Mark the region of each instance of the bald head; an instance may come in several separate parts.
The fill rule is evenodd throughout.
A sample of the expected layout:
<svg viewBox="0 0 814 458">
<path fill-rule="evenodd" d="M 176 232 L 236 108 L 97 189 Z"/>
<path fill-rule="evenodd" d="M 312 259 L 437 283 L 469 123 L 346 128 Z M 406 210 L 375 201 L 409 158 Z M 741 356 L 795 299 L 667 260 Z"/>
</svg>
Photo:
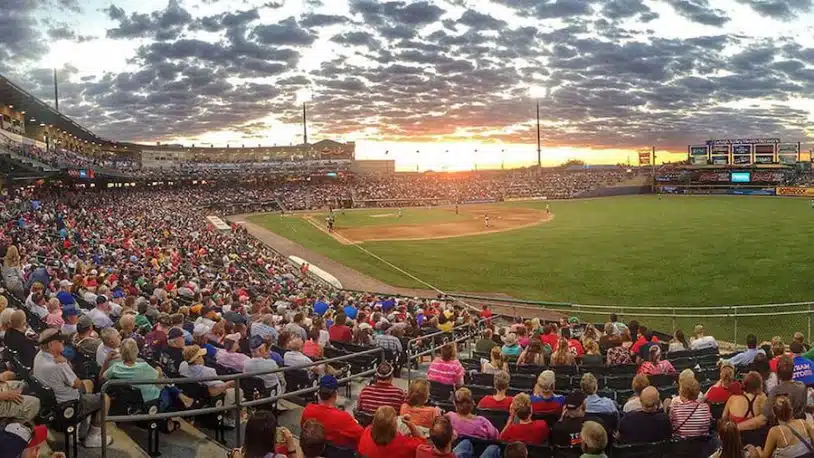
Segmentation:
<svg viewBox="0 0 814 458">
<path fill-rule="evenodd" d="M 651 412 L 657 410 L 659 406 L 660 402 L 660 398 L 658 390 L 652 386 L 647 386 L 642 392 L 640 396 L 640 401 L 642 406 L 642 410 Z"/>
</svg>

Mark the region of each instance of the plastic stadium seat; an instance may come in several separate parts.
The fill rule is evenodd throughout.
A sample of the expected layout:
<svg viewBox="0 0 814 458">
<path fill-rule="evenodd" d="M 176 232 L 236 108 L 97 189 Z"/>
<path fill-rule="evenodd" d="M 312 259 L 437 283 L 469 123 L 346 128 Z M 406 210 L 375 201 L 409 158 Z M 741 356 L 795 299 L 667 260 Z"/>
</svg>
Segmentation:
<svg viewBox="0 0 814 458">
<path fill-rule="evenodd" d="M 494 394 L 495 392 L 494 388 L 488 386 L 476 385 L 467 385 L 467 389 L 468 387 L 472 393 L 472 396 L 475 403 L 477 405 L 483 397 Z"/>
<path fill-rule="evenodd" d="M 537 377 L 536 375 L 528 374 L 513 374 L 510 379 L 510 385 L 513 387 L 529 391 L 533 390 L 536 383 Z"/>
<path fill-rule="evenodd" d="M 706 457 L 714 452 L 715 445 L 709 436 L 701 436 L 685 439 L 674 439 L 666 446 L 665 455 L 671 458 L 689 458 Z"/>
<path fill-rule="evenodd" d="M 694 355 L 697 356 L 710 355 L 714 355 L 718 356 L 720 355 L 719 350 L 717 347 L 710 347 L 712 348 L 708 348 L 697 350 L 693 350 Z"/>
<path fill-rule="evenodd" d="M 694 369 L 697 363 L 695 358 L 679 358 L 671 361 L 671 363 L 675 369 L 679 373 L 685 369 Z"/>
<path fill-rule="evenodd" d="M 574 365 L 560 365 L 556 366 L 552 366 L 548 368 L 553 370 L 556 375 L 568 375 L 570 376 L 577 375 L 578 371 L 578 366 Z"/>
<path fill-rule="evenodd" d="M 710 410 L 712 418 L 716 421 L 721 419 L 726 403 L 708 403 Z"/>
<path fill-rule="evenodd" d="M 554 413 L 534 413 L 532 417 L 534 421 L 535 420 L 541 420 L 546 421 L 549 427 L 549 430 L 553 429 L 554 425 L 558 422 L 560 418 L 560 414 Z"/>
<path fill-rule="evenodd" d="M 524 374 L 531 374 L 537 376 L 542 372 L 550 368 L 546 366 L 542 365 L 521 365 L 517 366 L 511 366 L 510 370 L 514 368 L 513 372 Z"/>
<path fill-rule="evenodd" d="M 608 433 L 608 436 L 611 437 L 618 428 L 619 420 L 618 414 L 614 413 L 586 413 L 586 418 L 588 419 L 599 420 L 599 423 L 603 425 Z"/>
<path fill-rule="evenodd" d="M 606 387 L 615 390 L 620 390 L 631 389 L 632 383 L 634 375 L 622 375 L 610 376 L 606 378 Z"/>
<path fill-rule="evenodd" d="M 354 416 L 357 421 L 361 426 L 365 427 L 371 425 L 373 421 L 373 414 L 364 411 L 354 410 Z"/>
<path fill-rule="evenodd" d="M 489 374 L 479 373 L 469 373 L 469 383 L 476 385 L 487 386 L 492 387 L 494 380 L 494 374 Z M 512 377 L 513 382 L 514 377 Z"/>
<path fill-rule="evenodd" d="M 553 450 L 548 446 L 533 445 L 527 444 L 526 445 L 528 453 L 528 458 L 553 458 Z"/>
<path fill-rule="evenodd" d="M 608 375 L 611 376 L 628 375 L 635 376 L 638 368 L 637 364 L 625 364 L 623 365 L 612 365 L 607 367 Z"/>
<path fill-rule="evenodd" d="M 500 432 L 506 424 L 509 418 L 509 412 L 505 410 L 491 409 L 477 409 L 477 415 L 482 416 L 490 421 L 495 428 Z"/>
<path fill-rule="evenodd" d="M 687 358 L 692 356 L 693 354 L 694 353 L 690 350 L 683 350 L 679 351 L 671 352 L 666 353 L 666 359 L 672 362 L 677 359 L 682 358 Z"/>
<path fill-rule="evenodd" d="M 616 400 L 619 406 L 624 406 L 625 403 L 632 397 L 634 393 L 632 389 L 628 389 L 626 390 L 616 390 Z"/>
<path fill-rule="evenodd" d="M 452 385 L 447 385 L 435 382 L 430 382 L 430 398 L 434 400 L 443 401 L 450 401 L 456 388 Z"/>
<path fill-rule="evenodd" d="M 579 373 L 583 374 L 586 373 L 591 373 L 598 378 L 611 374 L 610 366 L 602 365 L 581 365 L 578 369 Z"/>
<path fill-rule="evenodd" d="M 555 446 L 553 454 L 554 458 L 580 458 L 582 454 L 581 446 L 569 447 Z"/>
<path fill-rule="evenodd" d="M 665 446 L 665 442 L 656 442 L 652 443 L 628 444 L 614 444 L 612 450 L 612 458 L 661 458 L 663 455 Z"/>
<path fill-rule="evenodd" d="M 677 374 L 654 374 L 648 376 L 649 381 L 651 386 L 658 387 L 664 387 L 673 385 L 677 379 Z"/>
</svg>

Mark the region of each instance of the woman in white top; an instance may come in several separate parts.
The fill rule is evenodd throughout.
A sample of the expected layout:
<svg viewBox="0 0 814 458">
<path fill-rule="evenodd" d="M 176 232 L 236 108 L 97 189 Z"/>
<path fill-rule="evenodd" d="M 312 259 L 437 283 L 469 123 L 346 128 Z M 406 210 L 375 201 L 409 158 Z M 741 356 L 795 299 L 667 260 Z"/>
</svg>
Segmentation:
<svg viewBox="0 0 814 458">
<path fill-rule="evenodd" d="M 494 374 L 500 371 L 509 371 L 505 355 L 502 352 L 500 347 L 496 346 L 491 349 L 490 354 L 490 359 L 488 360 L 484 358 L 481 359 L 481 372 L 487 374 Z"/>
</svg>

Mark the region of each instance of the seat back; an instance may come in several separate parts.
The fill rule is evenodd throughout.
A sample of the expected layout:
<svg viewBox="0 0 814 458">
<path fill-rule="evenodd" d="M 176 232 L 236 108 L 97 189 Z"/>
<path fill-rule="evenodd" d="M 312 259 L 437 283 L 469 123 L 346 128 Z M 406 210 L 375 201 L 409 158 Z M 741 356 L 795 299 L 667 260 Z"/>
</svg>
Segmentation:
<svg viewBox="0 0 814 458">
<path fill-rule="evenodd" d="M 553 451 L 551 447 L 538 445 L 526 444 L 527 449 L 528 453 L 528 458 L 553 458 Z"/>
<path fill-rule="evenodd" d="M 451 400 L 455 387 L 452 385 L 446 385 L 441 383 L 435 382 L 430 382 L 430 395 L 431 399 L 442 401 L 447 401 Z"/>
<path fill-rule="evenodd" d="M 133 415 L 144 411 L 144 403 L 141 391 L 132 386 L 118 385 L 109 387 L 107 394 L 111 397 L 110 410 L 110 415 Z"/>
<path fill-rule="evenodd" d="M 665 455 L 674 458 L 688 458 L 708 456 L 714 451 L 714 445 L 709 436 L 700 436 L 696 437 L 683 439 L 675 439 L 668 444 Z"/>
<path fill-rule="evenodd" d="M 553 429 L 554 425 L 558 422 L 560 418 L 560 414 L 554 413 L 534 413 L 532 416 L 533 420 L 542 420 L 546 422 L 549 426 L 549 430 Z"/>
<path fill-rule="evenodd" d="M 649 381 L 651 386 L 657 387 L 670 386 L 674 384 L 677 378 L 677 374 L 653 374 L 648 376 Z"/>
<path fill-rule="evenodd" d="M 286 391 L 290 392 L 311 387 L 312 383 L 307 370 L 301 369 L 295 369 L 292 370 L 283 371 L 286 382 Z"/>
<path fill-rule="evenodd" d="M 560 446 L 555 446 L 553 454 L 554 458 L 577 458 L 581 457 L 582 453 L 581 447 L 579 446 L 566 447 Z"/>
<path fill-rule="evenodd" d="M 709 406 L 712 418 L 716 421 L 721 419 L 726 403 L 724 402 L 722 403 L 709 403 Z"/>
<path fill-rule="evenodd" d="M 469 374 L 471 384 L 492 387 L 494 379 L 494 374 L 474 373 Z M 514 377 L 512 377 L 512 381 L 514 381 Z"/>
<path fill-rule="evenodd" d="M 585 418 L 592 419 L 598 419 L 604 426 L 610 438 L 618 428 L 619 416 L 615 413 L 587 413 Z"/>
<path fill-rule="evenodd" d="M 266 397 L 269 391 L 265 386 L 265 384 L 263 380 L 257 377 L 247 377 L 239 380 L 240 387 L 244 399 L 248 401 L 261 398 Z"/>
<path fill-rule="evenodd" d="M 325 458 L 355 458 L 357 455 L 357 451 L 354 449 L 340 447 L 330 443 L 326 443 L 324 454 Z"/>
<path fill-rule="evenodd" d="M 490 421 L 495 428 L 500 432 L 506 424 L 509 418 L 509 412 L 504 410 L 492 409 L 477 409 L 477 415 L 482 416 Z"/>
<path fill-rule="evenodd" d="M 613 458 L 661 458 L 663 455 L 665 446 L 665 442 L 655 442 L 653 443 L 625 444 L 613 444 L 612 453 Z"/>
<path fill-rule="evenodd" d="M 518 388 L 523 390 L 532 391 L 536 383 L 537 376 L 532 374 L 513 374 L 510 378 L 510 385 L 515 388 Z"/>
</svg>

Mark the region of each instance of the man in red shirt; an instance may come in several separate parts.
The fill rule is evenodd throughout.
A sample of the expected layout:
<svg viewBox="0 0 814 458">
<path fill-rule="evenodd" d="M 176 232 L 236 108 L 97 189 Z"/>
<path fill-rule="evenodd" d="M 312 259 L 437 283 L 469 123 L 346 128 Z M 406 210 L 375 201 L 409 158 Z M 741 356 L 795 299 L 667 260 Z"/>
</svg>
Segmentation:
<svg viewBox="0 0 814 458">
<path fill-rule="evenodd" d="M 635 355 L 639 355 L 640 350 L 643 345 L 649 342 L 656 343 L 660 342 L 657 337 L 651 333 L 648 336 L 647 328 L 641 324 L 638 329 L 638 338 L 632 346 L 630 350 Z"/>
<path fill-rule="evenodd" d="M 339 447 L 356 448 L 364 430 L 350 414 L 336 407 L 338 383 L 336 378 L 330 374 L 320 377 L 318 394 L 320 401 L 317 405 L 313 403 L 306 406 L 301 416 L 301 425 L 312 418 L 324 426 L 326 441 Z"/>
<path fill-rule="evenodd" d="M 371 413 L 375 413 L 378 408 L 382 406 L 390 406 L 399 411 L 405 400 L 406 394 L 405 392 L 392 384 L 393 372 L 393 368 L 390 363 L 384 361 L 378 365 L 376 374 L 377 382 L 367 386 L 362 389 L 359 395 L 357 406 L 359 411 Z"/>
<path fill-rule="evenodd" d="M 553 351 L 557 351 L 558 345 L 559 337 L 555 331 L 553 325 L 549 324 L 545 324 L 543 328 L 543 335 L 541 336 L 541 340 L 543 344 L 548 344 Z"/>
<path fill-rule="evenodd" d="M 503 429 L 500 435 L 501 442 L 510 442 L 519 441 L 527 444 L 538 445 L 542 445 L 547 442 L 549 435 L 549 428 L 547 423 L 542 420 L 531 420 L 532 410 L 531 401 L 529 395 L 525 393 L 520 393 L 515 396 L 510 409 L 510 417 Z M 516 424 L 514 419 L 519 419 Z"/>
<path fill-rule="evenodd" d="M 449 420 L 446 416 L 438 416 L 434 421 L 429 432 L 429 437 L 430 443 L 419 445 L 416 451 L 416 458 L 456 458 L 456 456 L 452 451 L 453 429 Z"/>
<path fill-rule="evenodd" d="M 348 343 L 352 341 L 352 329 L 346 325 L 346 315 L 342 313 L 337 314 L 334 324 L 329 330 L 329 340 L 334 341 L 344 342 Z"/>
<path fill-rule="evenodd" d="M 493 312 L 489 309 L 488 305 L 483 305 L 482 311 L 480 315 L 482 319 L 487 319 L 493 316 Z"/>
<path fill-rule="evenodd" d="M 584 349 L 580 341 L 577 339 L 572 338 L 570 328 L 561 328 L 561 334 L 563 338 L 565 338 L 568 342 L 569 351 L 573 354 L 575 358 L 581 358 L 584 354 Z"/>
</svg>

